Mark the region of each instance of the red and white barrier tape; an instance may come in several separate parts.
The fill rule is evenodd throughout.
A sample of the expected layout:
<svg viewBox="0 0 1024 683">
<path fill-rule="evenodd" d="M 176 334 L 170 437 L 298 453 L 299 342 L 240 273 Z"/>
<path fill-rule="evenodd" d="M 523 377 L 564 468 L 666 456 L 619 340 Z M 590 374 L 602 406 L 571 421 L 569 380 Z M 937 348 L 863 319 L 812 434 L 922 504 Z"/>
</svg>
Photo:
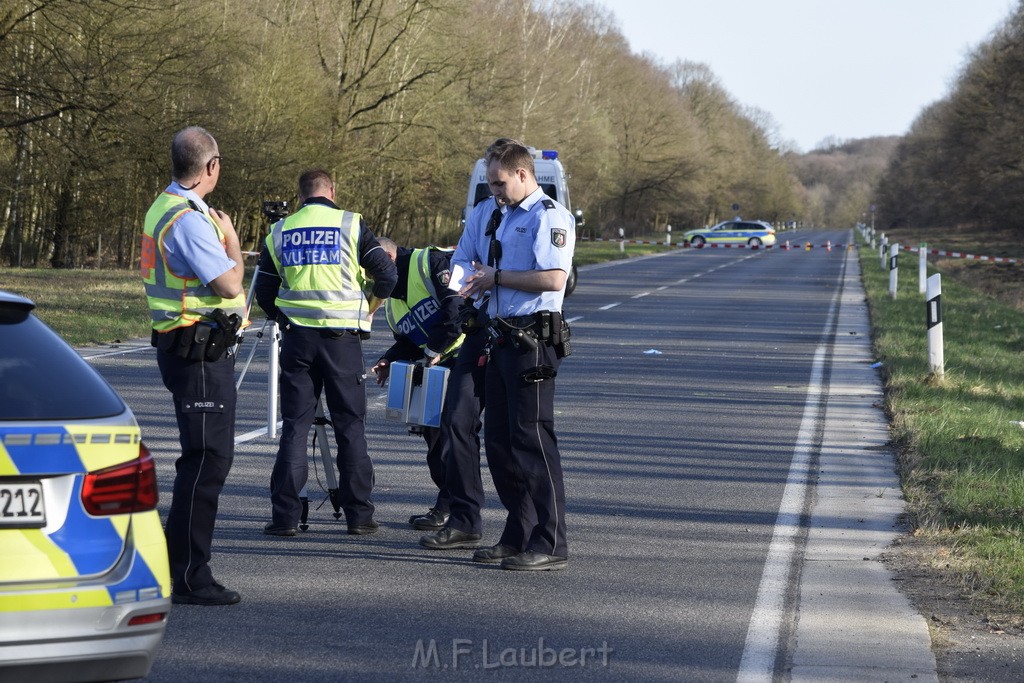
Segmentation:
<svg viewBox="0 0 1024 683">
<path fill-rule="evenodd" d="M 970 260 L 974 260 L 998 263 L 1003 263 L 1016 264 L 1024 262 L 1020 259 L 1015 258 L 983 256 L 960 252 L 956 252 L 934 249 L 925 249 L 925 253 L 929 255 L 935 255 Z M 905 246 L 901 245 L 900 250 L 918 253 L 922 250 L 918 247 Z"/>
<path fill-rule="evenodd" d="M 667 246 L 664 241 L 630 240 L 624 240 L 604 238 L 591 238 L 581 237 L 578 241 L 613 242 L 628 244 L 655 245 L 697 249 L 720 248 L 762 250 L 776 249 L 786 251 L 809 251 L 814 248 L 823 248 L 829 251 L 834 250 L 860 248 L 857 244 L 830 243 L 818 244 L 807 242 L 790 245 L 789 241 L 780 242 L 770 246 L 752 246 L 745 243 L 706 243 L 700 247 L 692 245 L 688 242 L 674 242 Z M 933 249 L 926 249 L 926 254 L 946 257 L 997 263 L 1018 264 L 1024 263 L 1024 259 L 978 255 L 961 252 Z M 920 248 L 907 245 L 901 245 L 899 250 L 916 253 L 920 252 Z"/>
</svg>

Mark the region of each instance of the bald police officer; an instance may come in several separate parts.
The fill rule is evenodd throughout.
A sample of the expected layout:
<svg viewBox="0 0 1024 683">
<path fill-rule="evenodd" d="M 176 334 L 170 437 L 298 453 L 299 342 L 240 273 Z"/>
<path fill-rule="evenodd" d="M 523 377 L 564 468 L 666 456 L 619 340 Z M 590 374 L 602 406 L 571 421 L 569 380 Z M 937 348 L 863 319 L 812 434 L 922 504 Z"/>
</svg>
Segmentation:
<svg viewBox="0 0 1024 683">
<path fill-rule="evenodd" d="M 175 463 L 176 474 L 165 529 L 167 540 L 174 603 L 213 606 L 239 603 L 241 595 L 216 581 L 209 566 L 219 496 L 233 461 L 235 405 L 234 357 L 226 351 L 235 340 L 229 317 L 239 324 L 246 311 L 242 281 L 244 268 L 238 238 L 228 215 L 205 204 L 205 198 L 218 184 L 223 159 L 213 135 L 196 125 L 177 132 L 171 145 L 172 182 L 156 199 L 146 215 L 142 243 L 141 266 L 153 328 L 152 340 L 164 386 L 172 393 L 179 432 L 181 454 Z"/>
</svg>

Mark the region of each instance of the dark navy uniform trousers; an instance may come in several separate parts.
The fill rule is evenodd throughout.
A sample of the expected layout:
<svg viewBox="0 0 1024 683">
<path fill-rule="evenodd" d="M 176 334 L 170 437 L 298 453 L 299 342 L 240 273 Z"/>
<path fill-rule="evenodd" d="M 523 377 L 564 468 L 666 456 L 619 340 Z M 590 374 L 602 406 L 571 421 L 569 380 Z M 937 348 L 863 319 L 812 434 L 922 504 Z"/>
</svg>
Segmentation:
<svg viewBox="0 0 1024 683">
<path fill-rule="evenodd" d="M 426 461 L 431 479 L 438 489 L 438 493 L 433 508 L 445 514 L 450 513 L 450 498 L 446 482 L 446 471 L 444 462 L 445 456 L 444 452 L 445 442 L 441 428 L 424 426 L 422 435 L 427 447 Z"/>
<path fill-rule="evenodd" d="M 444 435 L 444 474 L 450 509 L 449 527 L 468 533 L 482 533 L 481 509 L 484 502 L 480 458 L 480 416 L 486 406 L 484 393 L 486 365 L 481 362 L 487 340 L 487 334 L 481 327 L 467 334 L 449 374 L 441 425 Z"/>
<path fill-rule="evenodd" d="M 308 472 L 308 441 L 321 391 L 325 393 L 328 412 L 336 439 L 340 502 L 349 526 L 363 525 L 372 521 L 374 506 L 370 499 L 374 476 L 365 436 L 366 397 L 363 375 L 365 371 L 360 340 L 355 332 L 305 327 L 292 324 L 283 326 L 280 359 L 280 399 L 283 424 L 279 449 L 271 477 L 272 523 L 277 526 L 297 526 L 301 513 L 300 491 L 306 483 Z"/>
<path fill-rule="evenodd" d="M 220 494 L 233 459 L 236 394 L 234 374 L 234 356 L 226 356 L 213 362 L 185 359 L 157 349 L 158 364 L 164 385 L 172 393 L 179 432 L 181 454 L 175 463 L 176 472 L 171 503 L 165 526 L 173 591 L 181 593 L 202 589 L 215 581 L 209 566 L 212 539 Z"/>
<path fill-rule="evenodd" d="M 564 489 L 563 476 L 554 428 L 554 403 L 555 383 L 553 378 L 527 383 L 522 374 L 543 364 L 558 369 L 560 361 L 551 345 L 539 342 L 535 350 L 522 345 L 518 348 L 507 342 L 492 346 L 486 376 L 486 403 L 485 442 L 488 464 L 497 493 L 508 513 L 499 543 L 510 547 L 563 557 L 567 556 Z"/>
</svg>

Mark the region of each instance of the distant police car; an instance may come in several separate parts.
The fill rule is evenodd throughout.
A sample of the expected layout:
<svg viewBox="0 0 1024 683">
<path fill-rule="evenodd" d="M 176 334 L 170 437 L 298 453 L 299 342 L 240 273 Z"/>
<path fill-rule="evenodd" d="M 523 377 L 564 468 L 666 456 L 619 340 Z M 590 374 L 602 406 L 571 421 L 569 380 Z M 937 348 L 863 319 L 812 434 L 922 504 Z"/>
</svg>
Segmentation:
<svg viewBox="0 0 1024 683">
<path fill-rule="evenodd" d="M 135 417 L 113 389 L 77 353 L 32 314 L 33 302 L 0 290 L 0 680 L 111 680 L 146 676 L 164 631 L 170 604 L 170 581 L 165 539 L 157 510 L 157 483 L 153 459 L 143 444 Z"/>
<path fill-rule="evenodd" d="M 706 244 L 745 244 L 751 247 L 771 246 L 776 243 L 775 229 L 770 225 L 762 221 L 755 221 L 735 219 L 730 221 L 724 221 L 708 229 L 692 230 L 684 233 L 683 238 L 693 247 L 702 247 Z"/>
</svg>

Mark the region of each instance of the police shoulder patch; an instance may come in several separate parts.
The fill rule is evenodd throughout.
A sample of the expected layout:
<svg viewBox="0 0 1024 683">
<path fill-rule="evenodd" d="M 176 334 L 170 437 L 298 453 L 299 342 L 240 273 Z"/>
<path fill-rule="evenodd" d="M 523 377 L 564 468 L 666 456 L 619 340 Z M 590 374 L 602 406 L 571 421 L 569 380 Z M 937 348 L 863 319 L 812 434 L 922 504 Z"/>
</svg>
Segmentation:
<svg viewBox="0 0 1024 683">
<path fill-rule="evenodd" d="M 558 228 L 553 228 L 551 231 L 551 242 L 555 247 L 562 248 L 566 245 L 567 239 L 567 230 Z"/>
<path fill-rule="evenodd" d="M 542 199 L 542 203 L 546 209 L 550 210 L 555 208 L 555 202 L 549 198 Z"/>
<path fill-rule="evenodd" d="M 438 279 L 442 286 L 447 287 L 450 281 L 450 277 L 451 275 L 450 270 L 446 269 L 438 273 Z"/>
</svg>

